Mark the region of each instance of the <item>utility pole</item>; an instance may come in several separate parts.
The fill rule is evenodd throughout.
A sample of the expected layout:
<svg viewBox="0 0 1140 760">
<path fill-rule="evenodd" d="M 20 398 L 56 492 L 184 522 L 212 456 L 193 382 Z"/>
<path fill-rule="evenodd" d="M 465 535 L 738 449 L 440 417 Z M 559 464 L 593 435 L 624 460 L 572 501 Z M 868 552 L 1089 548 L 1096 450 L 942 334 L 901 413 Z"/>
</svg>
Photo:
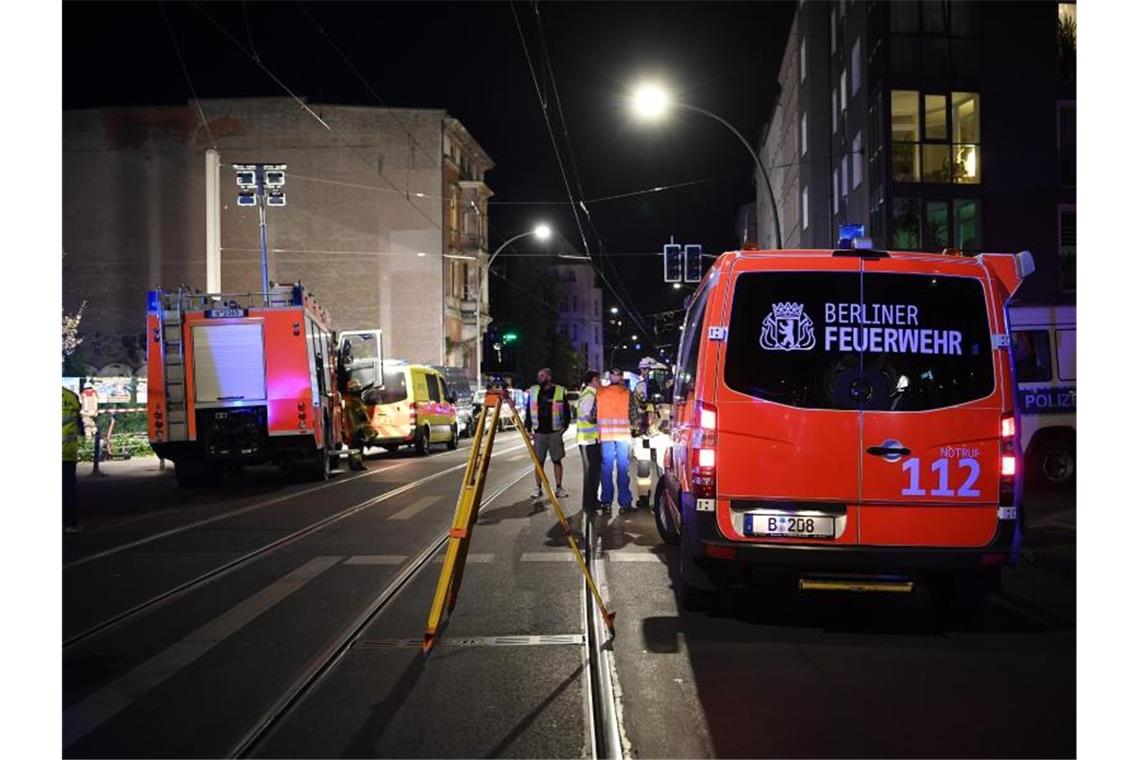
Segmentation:
<svg viewBox="0 0 1140 760">
<path fill-rule="evenodd" d="M 286 197 L 284 192 L 286 164 L 254 163 L 256 164 L 233 164 L 239 189 L 237 203 L 238 207 L 259 206 L 259 230 L 262 274 L 262 288 L 265 305 L 269 303 L 269 282 L 268 271 L 266 206 L 285 207 Z"/>
<path fill-rule="evenodd" d="M 205 161 L 206 211 L 206 289 L 208 293 L 221 293 L 220 247 L 220 157 L 216 150 L 211 149 L 206 151 Z"/>
</svg>

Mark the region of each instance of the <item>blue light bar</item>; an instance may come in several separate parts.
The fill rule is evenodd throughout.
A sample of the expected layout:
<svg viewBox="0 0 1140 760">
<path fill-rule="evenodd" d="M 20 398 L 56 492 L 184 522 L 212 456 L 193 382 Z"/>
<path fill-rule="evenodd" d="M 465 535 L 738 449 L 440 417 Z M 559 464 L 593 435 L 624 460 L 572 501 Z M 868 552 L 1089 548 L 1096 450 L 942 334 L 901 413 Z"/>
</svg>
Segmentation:
<svg viewBox="0 0 1140 760">
<path fill-rule="evenodd" d="M 160 304 L 160 290 L 153 290 L 148 291 L 147 300 L 147 312 L 158 312 L 160 309 L 159 302 Z"/>
<path fill-rule="evenodd" d="M 871 249 L 873 246 L 870 238 L 865 237 L 865 225 L 861 224 L 844 224 L 839 226 L 839 238 L 837 244 L 838 249 Z"/>
</svg>

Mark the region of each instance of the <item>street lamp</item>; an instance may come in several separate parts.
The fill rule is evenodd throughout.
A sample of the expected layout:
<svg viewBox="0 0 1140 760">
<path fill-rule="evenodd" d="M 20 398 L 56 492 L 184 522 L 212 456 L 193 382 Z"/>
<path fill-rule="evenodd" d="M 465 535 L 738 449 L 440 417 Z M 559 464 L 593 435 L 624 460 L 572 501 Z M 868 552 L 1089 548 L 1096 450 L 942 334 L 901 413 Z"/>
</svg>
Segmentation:
<svg viewBox="0 0 1140 760">
<path fill-rule="evenodd" d="M 485 268 L 479 266 L 479 286 L 476 301 L 476 388 L 483 388 L 481 375 L 482 353 L 482 336 L 481 313 L 482 295 L 484 291 L 488 272 L 496 257 L 513 242 L 532 234 L 540 241 L 547 241 L 552 235 L 551 228 L 545 224 L 538 224 L 531 230 L 519 234 L 507 240 L 496 249 L 489 258 Z"/>
<path fill-rule="evenodd" d="M 675 100 L 669 94 L 660 84 L 648 82 L 641 84 L 633 90 L 631 99 L 633 110 L 638 117 L 644 120 L 658 120 L 666 114 L 670 106 L 674 106 L 705 115 L 719 122 L 733 133 L 747 149 L 765 183 L 772 208 L 777 249 L 782 247 L 782 238 L 779 220 L 779 212 L 771 183 L 766 170 L 752 146 L 731 124 L 719 116 L 705 109 Z"/>
</svg>

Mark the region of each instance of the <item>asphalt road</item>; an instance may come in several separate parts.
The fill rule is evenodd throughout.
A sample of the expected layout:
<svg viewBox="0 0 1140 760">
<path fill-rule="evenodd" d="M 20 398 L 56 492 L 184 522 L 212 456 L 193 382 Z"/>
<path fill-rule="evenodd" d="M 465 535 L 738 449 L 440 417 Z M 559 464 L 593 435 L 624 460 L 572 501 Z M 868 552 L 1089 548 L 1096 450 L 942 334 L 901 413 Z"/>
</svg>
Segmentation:
<svg viewBox="0 0 1140 760">
<path fill-rule="evenodd" d="M 550 508 L 532 504 L 529 460 L 514 431 L 499 438 L 458 604 L 430 658 L 421 658 L 418 646 L 440 569 L 438 546 L 451 521 L 467 451 L 373 456 L 364 475 L 342 470 L 325 484 L 291 482 L 271 468 L 253 468 L 220 488 L 185 492 L 152 460 L 106 465 L 106 478 L 79 477 L 85 533 L 64 538 L 63 750 L 66 757 L 343 756 L 460 757 L 489 756 L 592 757 L 595 725 L 585 626 L 586 599 L 580 574 Z M 925 597 L 789 596 L 740 590 L 710 612 L 681 612 L 672 592 L 672 550 L 660 541 L 649 513 L 596 519 L 598 580 L 618 618 L 610 653 L 622 741 L 627 756 L 1075 756 L 1075 506 L 1070 493 L 1027 496 L 1027 562 L 1006 571 L 1002 590 L 973 619 L 957 619 Z M 567 508 L 581 531 L 579 452 L 567 449 Z"/>
</svg>

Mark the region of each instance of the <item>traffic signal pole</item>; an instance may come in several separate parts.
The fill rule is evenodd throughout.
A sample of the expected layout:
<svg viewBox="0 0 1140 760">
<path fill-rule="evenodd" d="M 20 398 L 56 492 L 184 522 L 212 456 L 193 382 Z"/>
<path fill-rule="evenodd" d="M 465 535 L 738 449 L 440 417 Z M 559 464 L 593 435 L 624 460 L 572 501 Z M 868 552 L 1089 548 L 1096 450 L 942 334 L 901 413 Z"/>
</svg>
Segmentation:
<svg viewBox="0 0 1140 760">
<path fill-rule="evenodd" d="M 266 305 L 269 305 L 269 283 L 267 249 L 267 228 L 264 198 L 264 173 L 263 168 L 259 167 L 258 176 L 258 192 L 259 200 L 258 204 L 259 214 L 260 242 L 262 281 L 262 287 Z"/>
</svg>

